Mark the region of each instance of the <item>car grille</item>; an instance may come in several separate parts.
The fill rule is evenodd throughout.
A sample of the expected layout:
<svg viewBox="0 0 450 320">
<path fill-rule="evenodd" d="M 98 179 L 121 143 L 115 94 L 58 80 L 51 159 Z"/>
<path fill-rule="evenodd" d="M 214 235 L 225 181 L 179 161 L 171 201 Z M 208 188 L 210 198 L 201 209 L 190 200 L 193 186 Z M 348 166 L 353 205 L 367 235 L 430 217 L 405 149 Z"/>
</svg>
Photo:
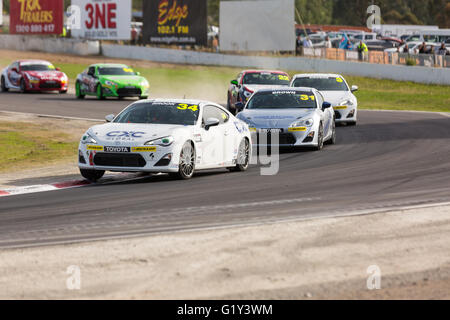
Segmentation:
<svg viewBox="0 0 450 320">
<path fill-rule="evenodd" d="M 52 83 L 42 82 L 44 83 L 40 83 L 39 87 L 43 89 L 56 88 L 60 88 L 61 86 L 62 85 L 58 82 Z"/>
<path fill-rule="evenodd" d="M 141 94 L 141 90 L 138 88 L 119 88 L 117 91 L 118 95 L 131 95 L 140 96 Z"/>
<path fill-rule="evenodd" d="M 296 143 L 296 138 L 290 133 L 279 133 L 279 143 L 277 144 L 283 145 L 292 145 Z M 278 143 L 276 141 L 272 141 L 271 134 L 269 131 L 267 134 L 267 140 L 266 140 L 268 144 L 276 144 Z M 258 145 L 260 142 L 260 135 L 258 132 L 257 137 Z"/>
<path fill-rule="evenodd" d="M 122 167 L 145 167 L 146 163 L 145 159 L 139 154 L 129 154 L 107 153 L 97 153 L 94 157 L 93 161 L 95 165 L 101 166 Z"/>
</svg>

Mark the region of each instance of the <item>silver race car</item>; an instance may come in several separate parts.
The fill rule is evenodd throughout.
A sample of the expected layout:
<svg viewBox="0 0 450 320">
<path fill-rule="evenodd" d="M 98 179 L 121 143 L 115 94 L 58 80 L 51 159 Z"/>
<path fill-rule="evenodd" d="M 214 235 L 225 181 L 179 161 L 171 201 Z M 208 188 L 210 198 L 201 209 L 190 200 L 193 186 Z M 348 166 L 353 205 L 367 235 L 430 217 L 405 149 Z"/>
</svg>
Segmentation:
<svg viewBox="0 0 450 320">
<path fill-rule="evenodd" d="M 356 125 L 357 119 L 357 105 L 358 107 L 357 99 L 353 93 L 359 89 L 355 85 L 350 88 L 347 82 L 341 75 L 335 74 L 298 74 L 293 77 L 290 86 L 293 87 L 311 87 L 320 91 L 326 101 L 331 103 L 335 112 L 335 118 L 337 123 L 345 123 L 348 125 Z"/>
<path fill-rule="evenodd" d="M 332 144 L 336 143 L 336 133 L 333 108 L 330 103 L 326 102 L 320 92 L 312 88 L 285 88 L 262 89 L 256 92 L 251 96 L 245 106 L 239 102 L 236 106 L 241 111 L 237 114 L 237 118 L 247 123 L 251 132 L 256 133 L 257 139 L 256 144 L 261 145 L 298 146 L 304 146 L 311 147 L 317 150 L 322 149 L 324 142 L 328 142 Z M 278 133 L 279 141 L 269 141 L 268 134 L 272 140 L 274 130 Z M 267 140 L 261 142 L 261 134 L 266 135 Z"/>
<path fill-rule="evenodd" d="M 79 146 L 78 166 L 83 177 L 94 182 L 101 178 L 106 170 L 120 172 L 162 172 L 172 174 L 183 179 L 190 179 L 196 170 L 219 168 L 226 168 L 232 171 L 244 171 L 248 168 L 251 151 L 251 137 L 247 124 L 237 119 L 221 106 L 211 102 L 192 100 L 176 100 L 156 99 L 133 103 L 116 116 L 110 115 L 106 117 L 107 123 L 91 127 L 82 137 Z"/>
</svg>

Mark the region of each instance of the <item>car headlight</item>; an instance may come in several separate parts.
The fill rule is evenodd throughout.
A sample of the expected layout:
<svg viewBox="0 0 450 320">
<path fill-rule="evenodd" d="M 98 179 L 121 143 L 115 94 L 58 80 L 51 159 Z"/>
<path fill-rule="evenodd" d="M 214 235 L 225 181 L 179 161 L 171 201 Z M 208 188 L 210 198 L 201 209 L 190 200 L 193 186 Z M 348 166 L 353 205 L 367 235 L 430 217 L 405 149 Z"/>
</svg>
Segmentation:
<svg viewBox="0 0 450 320">
<path fill-rule="evenodd" d="M 311 118 L 307 118 L 309 119 L 301 119 L 294 122 L 289 126 L 292 127 L 299 127 L 304 126 L 309 127 L 313 126 L 314 122 L 315 121 Z"/>
<path fill-rule="evenodd" d="M 107 80 L 106 82 L 105 80 L 105 85 L 112 87 L 117 87 L 118 85 L 117 83 Z"/>
<path fill-rule="evenodd" d="M 36 77 L 32 76 L 27 73 L 26 74 L 27 78 L 32 81 L 40 81 L 40 79 Z"/>
<path fill-rule="evenodd" d="M 174 142 L 174 138 L 171 136 L 166 136 L 168 137 L 164 137 L 148 141 L 143 145 L 154 145 L 165 146 L 169 146 Z"/>
<path fill-rule="evenodd" d="M 147 88 L 149 87 L 149 85 L 148 81 L 144 80 L 140 83 L 140 86 Z"/>
<path fill-rule="evenodd" d="M 349 99 L 348 99 L 341 101 L 339 104 L 339 106 L 353 106 L 353 102 Z"/>
<path fill-rule="evenodd" d="M 97 141 L 88 133 L 87 133 L 82 137 L 81 142 L 84 144 L 89 144 L 87 143 L 93 144 L 97 144 Z"/>
</svg>

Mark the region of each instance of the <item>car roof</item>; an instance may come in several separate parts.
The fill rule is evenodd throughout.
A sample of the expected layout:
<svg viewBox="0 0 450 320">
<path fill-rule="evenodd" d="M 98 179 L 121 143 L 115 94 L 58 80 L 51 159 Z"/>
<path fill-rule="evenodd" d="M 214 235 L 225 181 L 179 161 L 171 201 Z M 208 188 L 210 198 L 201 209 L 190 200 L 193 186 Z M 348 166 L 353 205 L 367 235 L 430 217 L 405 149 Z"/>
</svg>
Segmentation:
<svg viewBox="0 0 450 320">
<path fill-rule="evenodd" d="M 15 61 L 18 62 L 20 64 L 24 63 L 28 63 L 45 64 L 51 64 L 51 63 L 45 60 L 33 59 L 25 59 L 21 60 L 19 60 Z"/>
<path fill-rule="evenodd" d="M 338 74 L 334 74 L 328 73 L 330 74 L 322 73 L 304 73 L 300 74 L 295 74 L 292 79 L 294 80 L 296 78 L 302 77 L 319 78 L 327 78 L 332 77 L 336 78 L 339 77 L 343 78 L 342 75 Z"/>
<path fill-rule="evenodd" d="M 95 63 L 97 64 L 93 64 L 88 67 L 128 67 L 128 66 L 124 64 L 108 63 Z"/>
<path fill-rule="evenodd" d="M 285 86 L 287 87 L 281 87 L 265 88 L 257 90 L 258 94 L 260 92 L 264 92 L 283 91 L 302 91 L 313 92 L 318 91 L 317 89 L 309 87 L 291 87 Z"/>
<path fill-rule="evenodd" d="M 166 98 L 155 98 L 151 99 L 147 99 L 138 101 L 132 104 L 136 104 L 148 102 L 175 103 L 183 103 L 202 106 L 205 105 L 212 105 L 223 107 L 218 104 L 214 102 L 204 100 L 192 99 L 186 99 Z"/>
<path fill-rule="evenodd" d="M 277 70 L 244 70 L 240 72 L 243 73 L 269 73 L 286 74 L 287 76 L 287 73 L 283 71 Z"/>
</svg>

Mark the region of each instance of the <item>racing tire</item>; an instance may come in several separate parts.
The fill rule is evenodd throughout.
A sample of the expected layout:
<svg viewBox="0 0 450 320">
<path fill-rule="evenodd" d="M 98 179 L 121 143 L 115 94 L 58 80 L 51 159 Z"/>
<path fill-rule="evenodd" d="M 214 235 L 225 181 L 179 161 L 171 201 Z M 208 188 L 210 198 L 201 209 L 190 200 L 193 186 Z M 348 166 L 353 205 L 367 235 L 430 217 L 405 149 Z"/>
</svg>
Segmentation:
<svg viewBox="0 0 450 320">
<path fill-rule="evenodd" d="M 148 99 L 148 96 L 141 96 L 140 95 L 139 100 L 143 100 Z"/>
<path fill-rule="evenodd" d="M 1 92 L 8 92 L 9 88 L 6 87 L 6 84 L 4 76 L 2 76 L 0 82 Z"/>
<path fill-rule="evenodd" d="M 80 83 L 77 81 L 75 85 L 76 97 L 78 99 L 84 99 L 85 97 L 86 96 L 82 94 Z"/>
<path fill-rule="evenodd" d="M 227 96 L 227 110 L 233 114 L 234 115 L 236 115 L 236 111 L 235 108 L 232 108 L 231 101 L 230 93 L 228 91 Z"/>
<path fill-rule="evenodd" d="M 183 146 L 181 152 L 180 151 L 179 169 L 177 173 L 170 174 L 170 175 L 182 180 L 186 180 L 190 179 L 194 175 L 195 169 L 195 158 L 196 160 L 195 150 L 191 142 L 187 141 Z"/>
<path fill-rule="evenodd" d="M 98 84 L 96 88 L 96 93 L 97 99 L 102 100 L 106 99 L 105 98 L 101 84 Z"/>
<path fill-rule="evenodd" d="M 25 80 L 22 78 L 20 81 L 20 92 L 23 93 L 27 93 L 26 84 L 25 85 Z"/>
<path fill-rule="evenodd" d="M 323 149 L 324 142 L 323 139 L 323 125 L 324 124 L 320 123 L 318 133 L 318 144 L 314 149 L 314 150 L 319 151 Z"/>
<path fill-rule="evenodd" d="M 329 140 L 328 139 L 326 143 L 329 144 L 333 145 L 336 144 L 336 125 L 334 120 L 333 118 L 332 131 L 332 136 Z"/>
<path fill-rule="evenodd" d="M 93 182 L 97 182 L 100 178 L 102 178 L 105 172 L 104 170 L 83 169 L 82 169 L 80 169 L 80 172 L 83 177 L 89 181 Z"/>
<path fill-rule="evenodd" d="M 350 121 L 345 123 L 347 124 L 345 125 L 350 126 L 356 126 L 356 121 Z"/>
<path fill-rule="evenodd" d="M 230 171 L 235 172 L 242 172 L 247 170 L 249 166 L 250 158 L 250 144 L 248 140 L 249 139 L 244 138 L 241 142 L 239 146 L 238 153 L 236 161 L 237 162 L 235 167 L 228 168 Z"/>
<path fill-rule="evenodd" d="M 67 90 L 62 90 L 58 92 L 61 94 L 67 94 Z"/>
</svg>

